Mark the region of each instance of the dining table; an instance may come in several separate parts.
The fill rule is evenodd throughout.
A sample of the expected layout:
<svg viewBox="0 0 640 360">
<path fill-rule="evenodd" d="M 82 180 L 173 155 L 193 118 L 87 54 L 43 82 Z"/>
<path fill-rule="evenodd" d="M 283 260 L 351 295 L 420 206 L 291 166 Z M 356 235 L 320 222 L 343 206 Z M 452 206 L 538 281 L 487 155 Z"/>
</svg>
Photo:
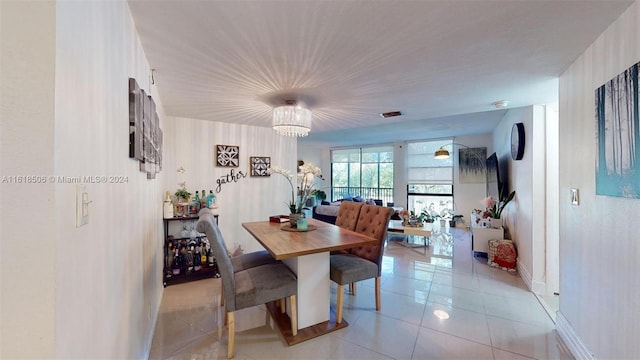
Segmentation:
<svg viewBox="0 0 640 360">
<path fill-rule="evenodd" d="M 281 260 L 296 274 L 298 281 L 297 297 L 298 333 L 295 337 L 291 334 L 288 316 L 283 315 L 276 304 L 266 304 L 289 346 L 348 326 L 348 321 L 343 321 L 339 324 L 335 322 L 335 311 L 331 311 L 330 300 L 330 252 L 358 247 L 376 245 L 377 239 L 341 227 L 314 219 L 308 219 L 307 231 L 291 229 L 289 223 L 283 223 L 267 221 L 249 222 L 242 223 L 243 227 L 277 260 Z"/>
</svg>

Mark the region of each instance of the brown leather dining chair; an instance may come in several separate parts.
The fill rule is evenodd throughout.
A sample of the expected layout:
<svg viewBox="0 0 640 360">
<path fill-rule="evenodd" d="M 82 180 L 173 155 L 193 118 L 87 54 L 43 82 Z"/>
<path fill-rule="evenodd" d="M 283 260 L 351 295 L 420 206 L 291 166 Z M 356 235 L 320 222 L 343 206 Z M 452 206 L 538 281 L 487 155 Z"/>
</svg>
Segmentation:
<svg viewBox="0 0 640 360">
<path fill-rule="evenodd" d="M 351 230 L 355 230 L 358 219 L 363 203 L 361 202 L 343 201 L 340 205 L 336 218 L 335 225 Z"/>
<path fill-rule="evenodd" d="M 330 279 L 338 284 L 337 292 L 336 319 L 337 324 L 342 322 L 344 284 L 354 284 L 358 281 L 375 278 L 375 292 L 376 310 L 380 310 L 381 306 L 380 293 L 381 267 L 384 245 L 389 221 L 393 212 L 393 208 L 370 205 L 362 205 L 355 228 L 356 232 L 370 236 L 378 240 L 375 245 L 350 249 L 348 253 L 332 254 L 330 258 Z M 351 289 L 352 294 L 355 294 L 355 284 Z"/>
<path fill-rule="evenodd" d="M 225 306 L 225 311 L 227 315 L 228 337 L 228 347 L 227 356 L 230 360 L 234 355 L 235 333 L 235 311 L 246 308 L 267 303 L 273 301 L 278 301 L 282 304 L 281 299 L 289 298 L 291 313 L 291 323 L 292 335 L 297 335 L 297 305 L 296 301 L 297 289 L 297 277 L 287 266 L 280 262 L 271 263 L 252 267 L 240 271 L 236 271 L 226 248 L 221 234 L 213 216 L 209 213 L 201 213 L 195 229 L 199 232 L 205 233 L 211 242 L 211 247 L 218 265 L 224 290 Z"/>
</svg>

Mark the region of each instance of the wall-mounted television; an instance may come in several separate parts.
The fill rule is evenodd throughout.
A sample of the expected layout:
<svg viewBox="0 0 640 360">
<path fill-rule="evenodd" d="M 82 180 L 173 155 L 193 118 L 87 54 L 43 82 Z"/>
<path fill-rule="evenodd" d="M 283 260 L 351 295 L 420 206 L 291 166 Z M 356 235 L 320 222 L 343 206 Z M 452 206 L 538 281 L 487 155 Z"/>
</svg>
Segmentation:
<svg viewBox="0 0 640 360">
<path fill-rule="evenodd" d="M 487 195 L 497 200 L 505 197 L 507 191 L 505 177 L 505 170 L 501 168 L 499 161 L 495 152 L 489 156 L 486 161 L 486 172 L 487 180 L 486 178 L 487 188 Z"/>
</svg>

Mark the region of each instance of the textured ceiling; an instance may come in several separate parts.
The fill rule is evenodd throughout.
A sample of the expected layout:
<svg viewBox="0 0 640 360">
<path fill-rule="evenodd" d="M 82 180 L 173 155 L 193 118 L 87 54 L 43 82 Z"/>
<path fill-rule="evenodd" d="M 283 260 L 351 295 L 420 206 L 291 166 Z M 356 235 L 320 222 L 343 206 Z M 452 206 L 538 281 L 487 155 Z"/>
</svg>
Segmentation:
<svg viewBox="0 0 640 360">
<path fill-rule="evenodd" d="M 633 1 L 587 0 L 458 1 L 131 1 L 129 5 L 145 52 L 152 68 L 161 100 L 167 115 L 269 127 L 272 106 L 293 97 L 306 102 L 313 112 L 313 125 L 308 142 L 329 140 L 346 131 L 356 136 L 331 145 L 362 144 L 490 132 L 505 110 L 496 111 L 491 103 L 504 99 L 510 102 L 509 108 L 557 101 L 557 78 Z M 397 110 L 404 112 L 402 117 L 383 119 L 378 113 Z"/>
</svg>

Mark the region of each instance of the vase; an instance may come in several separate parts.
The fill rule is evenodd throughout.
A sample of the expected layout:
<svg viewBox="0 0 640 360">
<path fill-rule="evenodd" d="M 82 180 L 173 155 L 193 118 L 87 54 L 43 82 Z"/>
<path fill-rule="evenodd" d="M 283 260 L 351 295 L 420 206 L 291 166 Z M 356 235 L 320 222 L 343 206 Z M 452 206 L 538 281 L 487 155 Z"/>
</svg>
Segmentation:
<svg viewBox="0 0 640 360">
<path fill-rule="evenodd" d="M 502 219 L 490 218 L 490 226 L 491 228 L 495 228 L 497 229 L 501 228 L 503 224 Z"/>
<path fill-rule="evenodd" d="M 297 223 L 298 219 L 302 218 L 303 216 L 304 215 L 300 213 L 296 213 L 294 214 L 290 214 L 289 217 L 291 228 L 297 228 Z"/>
</svg>

